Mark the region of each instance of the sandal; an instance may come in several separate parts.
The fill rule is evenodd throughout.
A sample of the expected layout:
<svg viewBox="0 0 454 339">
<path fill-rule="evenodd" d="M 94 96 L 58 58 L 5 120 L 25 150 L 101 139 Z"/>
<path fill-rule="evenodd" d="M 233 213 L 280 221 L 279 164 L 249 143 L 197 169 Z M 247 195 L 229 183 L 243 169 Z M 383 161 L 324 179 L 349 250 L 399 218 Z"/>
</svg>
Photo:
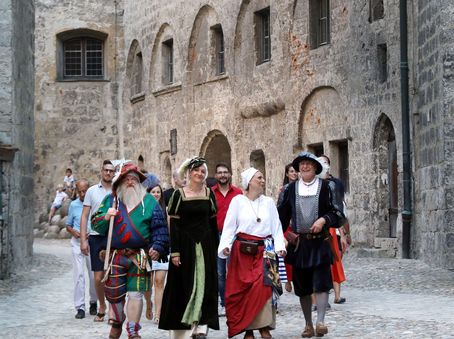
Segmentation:
<svg viewBox="0 0 454 339">
<path fill-rule="evenodd" d="M 259 330 L 261 337 L 261 338 L 268 339 L 272 339 L 272 336 L 268 328 L 260 328 Z"/>
<path fill-rule="evenodd" d="M 246 330 L 245 334 L 243 339 L 254 339 L 255 337 L 252 330 Z"/>
<path fill-rule="evenodd" d="M 113 319 L 109 319 L 108 324 L 111 325 L 111 329 L 109 335 L 109 339 L 118 339 L 121 337 L 122 329 L 122 323 L 119 322 Z"/>
<path fill-rule="evenodd" d="M 94 322 L 104 322 L 105 313 L 102 313 L 98 312 L 94 318 Z"/>
</svg>

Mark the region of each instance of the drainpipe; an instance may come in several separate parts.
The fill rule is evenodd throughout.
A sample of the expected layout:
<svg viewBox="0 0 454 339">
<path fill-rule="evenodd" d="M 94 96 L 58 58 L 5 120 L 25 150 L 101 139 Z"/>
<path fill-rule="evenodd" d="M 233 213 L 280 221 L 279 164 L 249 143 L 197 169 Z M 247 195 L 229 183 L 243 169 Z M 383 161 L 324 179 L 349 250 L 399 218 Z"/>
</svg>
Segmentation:
<svg viewBox="0 0 454 339">
<path fill-rule="evenodd" d="M 404 205 L 402 213 L 402 258 L 410 258 L 411 222 L 412 222 L 411 179 L 411 163 L 410 140 L 409 98 L 409 75 L 408 59 L 407 6 L 407 0 L 399 0 L 400 16 L 400 63 L 401 85 L 401 108 L 402 130 L 402 146 L 403 168 L 403 183 Z"/>
<path fill-rule="evenodd" d="M 5 225 L 5 220 L 3 214 L 3 203 L 2 199 L 3 193 L 3 162 L 4 161 L 0 160 L 0 243 L 0 250 L 1 248 L 0 255 L 0 280 L 7 276 L 7 254 L 6 256 L 7 250 L 6 232 Z"/>
<path fill-rule="evenodd" d="M 119 82 L 118 67 L 118 60 L 119 56 L 118 47 L 118 10 L 118 0 L 114 1 L 115 10 L 114 33 L 114 54 L 115 52 L 114 61 L 114 87 L 116 92 L 115 97 L 117 109 L 117 125 L 118 141 L 117 158 L 122 159 L 125 157 L 124 152 L 124 124 L 122 96 L 122 87 Z"/>
</svg>

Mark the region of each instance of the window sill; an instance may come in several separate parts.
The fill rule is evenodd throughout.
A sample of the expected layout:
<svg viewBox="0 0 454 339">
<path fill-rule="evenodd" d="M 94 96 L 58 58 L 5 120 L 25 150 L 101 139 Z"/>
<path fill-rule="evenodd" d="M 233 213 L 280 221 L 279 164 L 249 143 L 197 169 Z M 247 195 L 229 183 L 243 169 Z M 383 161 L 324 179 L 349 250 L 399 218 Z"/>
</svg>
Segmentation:
<svg viewBox="0 0 454 339">
<path fill-rule="evenodd" d="M 98 79 L 80 78 L 81 79 L 75 78 L 70 78 L 68 79 L 56 79 L 56 82 L 110 82 L 110 79 Z"/>
<path fill-rule="evenodd" d="M 136 94 L 131 97 L 130 96 L 130 101 L 133 105 L 134 104 L 138 102 L 143 101 L 145 98 L 145 93 L 143 92 L 139 92 L 141 93 Z"/>
<path fill-rule="evenodd" d="M 226 73 L 218 75 L 211 77 L 211 78 L 204 81 L 199 82 L 195 83 L 194 82 L 194 86 L 199 86 L 205 84 L 219 81 L 224 80 L 229 78 L 229 75 Z"/>
<path fill-rule="evenodd" d="M 161 88 L 158 89 L 152 92 L 153 96 L 155 96 L 155 97 L 167 94 L 174 92 L 179 91 L 183 88 L 182 87 L 181 83 L 177 83 L 175 84 L 171 84 L 165 87 Z"/>
<path fill-rule="evenodd" d="M 257 61 L 256 63 L 256 67 L 259 67 L 263 65 L 270 65 L 271 63 L 271 59 L 272 58 L 261 61 Z"/>
</svg>

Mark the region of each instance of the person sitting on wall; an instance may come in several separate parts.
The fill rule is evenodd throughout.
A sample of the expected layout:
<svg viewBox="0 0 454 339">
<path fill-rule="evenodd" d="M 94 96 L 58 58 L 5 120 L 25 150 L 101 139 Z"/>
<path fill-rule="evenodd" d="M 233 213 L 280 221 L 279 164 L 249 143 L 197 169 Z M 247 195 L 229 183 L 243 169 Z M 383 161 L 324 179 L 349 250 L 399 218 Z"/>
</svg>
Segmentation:
<svg viewBox="0 0 454 339">
<path fill-rule="evenodd" d="M 50 225 L 52 219 L 56 212 L 61 207 L 63 203 L 68 197 L 68 195 L 64 192 L 65 188 L 64 188 L 63 184 L 58 184 L 57 187 L 56 195 L 52 204 L 48 218 L 48 221 Z"/>
</svg>

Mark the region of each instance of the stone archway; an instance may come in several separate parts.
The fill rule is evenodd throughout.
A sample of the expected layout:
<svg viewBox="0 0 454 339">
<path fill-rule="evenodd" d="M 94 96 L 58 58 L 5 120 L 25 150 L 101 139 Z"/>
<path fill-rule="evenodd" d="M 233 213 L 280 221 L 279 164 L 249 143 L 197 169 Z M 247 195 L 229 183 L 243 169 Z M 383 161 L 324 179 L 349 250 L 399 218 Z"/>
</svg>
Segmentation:
<svg viewBox="0 0 454 339">
<path fill-rule="evenodd" d="M 161 185 L 166 186 L 162 188 L 166 189 L 167 189 L 171 187 L 172 185 L 172 165 L 169 156 L 166 156 L 162 164 L 162 173 L 163 175 L 161 181 Z"/>
<path fill-rule="evenodd" d="M 204 157 L 207 161 L 208 171 L 209 178 L 214 178 L 216 164 L 222 162 L 227 164 L 231 169 L 231 148 L 227 138 L 220 130 L 214 130 L 209 132 L 203 141 L 200 153 L 200 156 Z"/>
<path fill-rule="evenodd" d="M 264 176 L 266 179 L 266 175 L 265 156 L 263 150 L 259 149 L 260 150 L 255 150 L 251 152 L 250 157 L 250 166 L 251 166 L 259 170 Z"/>
<path fill-rule="evenodd" d="M 374 163 L 377 180 L 376 190 L 377 196 L 377 211 L 374 224 L 376 225 L 375 234 L 375 238 L 396 238 L 397 229 L 398 207 L 398 179 L 397 156 L 397 148 L 394 128 L 390 119 L 383 113 L 379 118 L 375 127 L 373 144 L 374 158 Z"/>
</svg>

